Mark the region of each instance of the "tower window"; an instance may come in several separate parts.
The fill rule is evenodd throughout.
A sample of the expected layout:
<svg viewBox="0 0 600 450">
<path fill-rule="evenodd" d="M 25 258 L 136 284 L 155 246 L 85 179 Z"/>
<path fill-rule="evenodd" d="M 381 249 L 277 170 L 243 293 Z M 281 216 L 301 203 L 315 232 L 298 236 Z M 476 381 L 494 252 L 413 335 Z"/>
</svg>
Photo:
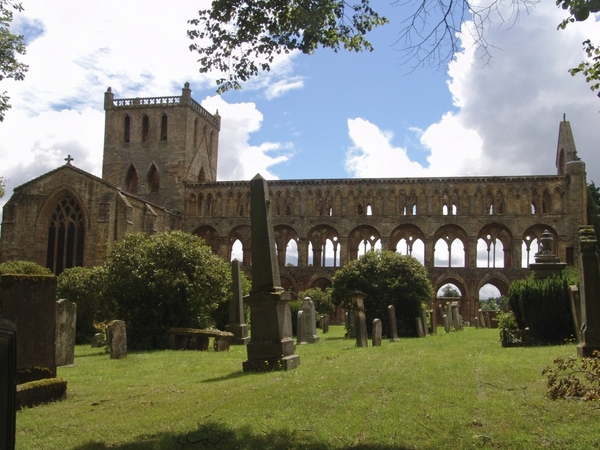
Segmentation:
<svg viewBox="0 0 600 450">
<path fill-rule="evenodd" d="M 146 142 L 148 141 L 149 129 L 149 118 L 146 114 L 142 118 L 142 142 Z"/>
<path fill-rule="evenodd" d="M 150 192 L 152 193 L 159 192 L 160 182 L 158 170 L 154 164 L 153 163 L 148 173 L 148 178 L 147 176 L 148 181 L 149 191 Z"/>
<path fill-rule="evenodd" d="M 129 144 L 130 140 L 130 139 L 131 119 L 129 115 L 126 115 L 124 119 L 124 142 Z"/>
<path fill-rule="evenodd" d="M 162 141 L 166 141 L 167 139 L 167 132 L 168 118 L 166 114 L 163 114 L 161 118 L 161 139 Z"/>
<path fill-rule="evenodd" d="M 125 182 L 125 187 L 126 191 L 130 193 L 137 194 L 138 184 L 138 179 L 137 172 L 134 166 L 130 165 L 127 171 Z"/>
</svg>

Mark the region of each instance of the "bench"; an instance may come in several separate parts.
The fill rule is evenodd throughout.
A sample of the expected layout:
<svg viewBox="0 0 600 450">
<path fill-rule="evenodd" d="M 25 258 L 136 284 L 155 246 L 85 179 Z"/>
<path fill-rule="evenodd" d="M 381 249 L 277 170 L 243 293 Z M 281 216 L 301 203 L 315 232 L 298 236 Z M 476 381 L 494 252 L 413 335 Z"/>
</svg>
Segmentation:
<svg viewBox="0 0 600 450">
<path fill-rule="evenodd" d="M 228 351 L 230 347 L 230 342 L 234 335 L 234 333 L 211 329 L 177 328 L 171 328 L 169 331 L 169 348 L 175 350 L 186 350 L 184 349 L 207 351 L 209 346 L 209 338 L 214 338 L 214 343 L 213 345 L 214 351 Z"/>
</svg>

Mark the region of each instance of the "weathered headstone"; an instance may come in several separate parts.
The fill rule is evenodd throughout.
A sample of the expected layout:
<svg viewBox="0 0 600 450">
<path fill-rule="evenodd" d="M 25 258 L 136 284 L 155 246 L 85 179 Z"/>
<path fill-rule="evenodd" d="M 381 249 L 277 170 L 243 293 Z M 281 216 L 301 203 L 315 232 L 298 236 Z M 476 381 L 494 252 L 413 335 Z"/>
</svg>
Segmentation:
<svg viewBox="0 0 600 450">
<path fill-rule="evenodd" d="M 582 329 L 580 342 L 577 349 L 578 357 L 592 357 L 595 350 L 600 351 L 600 255 L 597 251 L 597 241 L 593 227 L 581 227 L 579 233 L 581 254 L 580 252 L 580 285 L 582 288 L 580 292 Z"/>
<path fill-rule="evenodd" d="M 324 315 L 322 316 L 321 317 L 321 324 L 322 332 L 323 334 L 328 333 L 329 329 L 329 316 L 325 315 Z"/>
<path fill-rule="evenodd" d="M 536 263 L 530 263 L 529 267 L 534 273 L 534 279 L 545 279 L 554 276 L 560 276 L 563 270 L 566 268 L 567 264 L 561 262 L 559 258 L 553 253 L 553 238 L 551 234 L 548 230 L 544 230 L 540 239 L 540 247 L 539 251 L 534 258 Z"/>
<path fill-rule="evenodd" d="M 432 328 L 432 334 L 437 334 L 437 320 L 435 308 L 429 311 L 430 315 L 430 319 Z"/>
<path fill-rule="evenodd" d="M 107 326 L 107 334 L 110 356 L 111 359 L 120 359 L 127 356 L 127 346 L 126 325 L 124 321 L 120 320 L 112 320 Z"/>
<path fill-rule="evenodd" d="M 487 312 L 483 314 L 485 315 L 484 316 L 485 324 L 486 328 L 491 328 L 491 325 L 490 314 L 491 313 Z"/>
<path fill-rule="evenodd" d="M 237 260 L 233 260 L 231 264 L 232 271 L 233 291 L 233 295 L 230 301 L 229 322 L 225 329 L 234 335 L 230 342 L 235 345 L 245 345 L 250 341 L 247 324 L 245 324 L 244 311 L 243 296 L 241 276 L 241 263 Z"/>
<path fill-rule="evenodd" d="M 345 328 L 346 330 L 345 337 L 350 338 L 355 338 L 356 334 L 355 335 L 355 330 L 353 324 L 353 316 L 354 315 L 347 311 L 345 313 Z"/>
<path fill-rule="evenodd" d="M 448 314 L 444 314 L 443 317 L 445 332 L 448 333 L 450 332 L 450 322 L 448 316 Z"/>
<path fill-rule="evenodd" d="M 2 316 L 15 321 L 18 330 L 17 339 L 17 373 L 23 373 L 32 368 L 43 368 L 43 371 L 36 371 L 41 375 L 36 379 L 56 377 L 55 347 L 56 323 L 56 276 L 4 275 L 0 278 L 2 286 Z M 25 380 L 17 380 L 18 384 L 27 381 L 35 381 L 35 378 Z"/>
<path fill-rule="evenodd" d="M 356 347 L 368 347 L 368 338 L 366 322 L 366 318 L 364 304 L 364 299 L 366 295 L 360 292 L 355 291 L 348 294 L 352 304 L 353 322 L 353 328 L 356 338 Z"/>
<path fill-rule="evenodd" d="M 56 366 L 74 365 L 75 338 L 77 310 L 77 305 L 66 299 L 61 299 L 56 302 Z"/>
<path fill-rule="evenodd" d="M 96 348 L 103 347 L 105 344 L 105 334 L 103 333 L 97 333 L 93 336 L 91 346 L 92 348 Z"/>
<path fill-rule="evenodd" d="M 377 318 L 373 320 L 372 343 L 372 347 L 381 346 L 382 336 L 382 323 L 380 319 Z"/>
<path fill-rule="evenodd" d="M 578 286 L 574 285 L 569 286 L 569 296 L 572 316 L 574 327 L 576 334 L 577 342 L 580 343 L 582 335 L 581 334 L 581 329 L 582 325 L 581 318 L 581 303 Z"/>
<path fill-rule="evenodd" d="M 458 304 L 457 302 L 453 302 L 451 305 L 452 316 L 452 320 L 454 328 L 457 331 L 461 329 L 460 317 L 459 313 Z"/>
<path fill-rule="evenodd" d="M 17 356 L 17 331 L 14 322 L 7 319 L 0 318 L 0 450 L 14 450 L 15 446 L 16 418 L 16 400 Z"/>
<path fill-rule="evenodd" d="M 427 317 L 427 313 L 425 310 L 421 310 L 421 317 L 424 335 L 427 336 L 429 333 Z"/>
<path fill-rule="evenodd" d="M 397 325 L 395 311 L 395 306 L 393 305 L 388 305 L 388 315 L 390 331 L 390 340 L 391 342 L 395 342 L 399 340 L 397 330 Z"/>
<path fill-rule="evenodd" d="M 422 318 L 423 317 L 419 316 L 415 318 L 417 331 L 417 335 L 421 338 L 426 336 L 424 329 Z"/>
<path fill-rule="evenodd" d="M 479 325 L 479 318 L 476 316 L 474 319 L 474 325 L 477 330 L 480 326 Z"/>
<path fill-rule="evenodd" d="M 314 303 L 309 297 L 305 297 L 302 305 L 303 317 L 305 323 L 305 338 L 307 343 L 316 343 L 319 341 L 319 337 L 316 332 L 316 313 Z"/>
<path fill-rule="evenodd" d="M 291 312 L 288 304 L 290 297 L 283 295 L 280 278 L 271 213 L 271 208 L 266 180 L 257 174 L 250 182 L 251 200 L 252 281 L 252 290 L 246 301 L 250 308 L 252 329 L 251 339 L 247 346 L 248 361 L 243 362 L 243 370 L 249 372 L 292 369 L 300 365 L 300 358 L 295 353 L 295 346 L 292 335 Z"/>
<path fill-rule="evenodd" d="M 306 339 L 306 322 L 304 318 L 304 311 L 300 309 L 297 313 L 297 331 L 296 333 L 297 337 L 296 344 L 299 345 L 308 343 Z"/>
<path fill-rule="evenodd" d="M 479 323 L 482 328 L 486 328 L 485 321 L 482 309 L 479 309 L 478 313 Z"/>
</svg>

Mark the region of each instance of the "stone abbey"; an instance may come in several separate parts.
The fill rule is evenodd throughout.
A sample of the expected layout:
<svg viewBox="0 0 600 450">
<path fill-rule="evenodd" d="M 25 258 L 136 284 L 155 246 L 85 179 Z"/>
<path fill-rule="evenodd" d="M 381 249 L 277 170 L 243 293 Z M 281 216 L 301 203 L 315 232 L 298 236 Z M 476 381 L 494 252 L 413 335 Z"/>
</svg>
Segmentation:
<svg viewBox="0 0 600 450">
<path fill-rule="evenodd" d="M 461 291 L 461 313 L 466 321 L 473 321 L 479 306 L 479 290 L 489 283 L 505 295 L 512 280 L 526 277 L 542 233 L 547 230 L 554 236 L 554 253 L 564 262 L 573 264 L 578 257 L 577 239 L 578 227 L 586 223 L 586 175 L 584 162 L 578 158 L 569 122 L 559 122 L 555 175 L 430 178 L 395 178 L 268 181 L 282 285 L 293 293 L 312 287 L 328 287 L 335 270 L 372 248 L 396 250 L 413 255 L 427 267 L 435 291 L 451 282 Z M 229 261 L 234 253 L 248 269 L 252 247 L 250 236 L 250 181 L 216 181 L 219 144 L 220 116 L 207 111 L 193 99 L 187 82 L 180 96 L 116 99 L 109 88 L 104 97 L 105 129 L 102 179 L 75 167 L 68 157 L 67 164 L 17 187 L 3 209 L 0 261 L 22 259 L 34 261 L 59 273 L 72 266 L 92 267 L 104 262 L 109 244 L 132 232 L 153 233 L 179 229 L 201 236 L 216 254 Z"/>
</svg>

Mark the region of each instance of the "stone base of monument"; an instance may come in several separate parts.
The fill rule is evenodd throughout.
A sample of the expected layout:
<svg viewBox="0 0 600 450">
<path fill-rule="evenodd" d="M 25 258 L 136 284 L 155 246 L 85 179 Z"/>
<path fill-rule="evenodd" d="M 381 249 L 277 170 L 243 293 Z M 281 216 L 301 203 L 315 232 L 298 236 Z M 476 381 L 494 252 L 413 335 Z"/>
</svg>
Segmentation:
<svg viewBox="0 0 600 450">
<path fill-rule="evenodd" d="M 16 390 L 16 403 L 17 409 L 28 407 L 32 407 L 46 403 L 63 400 L 67 399 L 67 381 L 61 378 L 47 378 L 41 380 L 33 381 L 17 385 Z"/>
<path fill-rule="evenodd" d="M 286 370 L 292 370 L 300 365 L 300 356 L 295 354 L 289 356 L 275 359 L 253 360 L 248 360 L 243 362 L 243 372 L 262 372 Z"/>
<path fill-rule="evenodd" d="M 250 341 L 250 337 L 246 334 L 248 333 L 247 329 L 247 325 L 226 325 L 225 330 L 232 333 L 233 337 L 229 340 L 232 345 L 247 345 Z"/>
<path fill-rule="evenodd" d="M 577 353 L 578 357 L 582 358 L 585 357 L 598 357 L 593 353 L 596 351 L 600 352 L 600 346 L 596 345 L 592 345 L 581 343 L 577 346 Z"/>
</svg>

